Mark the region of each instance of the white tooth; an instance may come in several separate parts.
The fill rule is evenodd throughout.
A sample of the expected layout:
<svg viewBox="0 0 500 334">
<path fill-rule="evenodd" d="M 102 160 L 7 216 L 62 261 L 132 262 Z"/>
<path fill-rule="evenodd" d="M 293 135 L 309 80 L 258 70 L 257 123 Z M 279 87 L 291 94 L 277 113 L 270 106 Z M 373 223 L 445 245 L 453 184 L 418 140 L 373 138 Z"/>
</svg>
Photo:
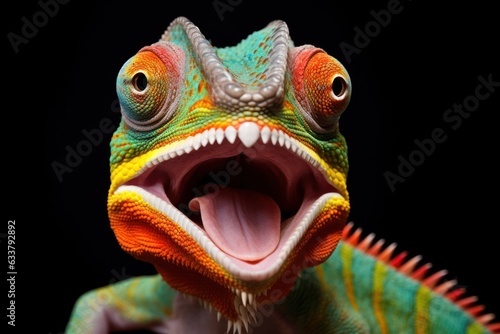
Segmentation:
<svg viewBox="0 0 500 334">
<path fill-rule="evenodd" d="M 241 297 L 243 306 L 246 306 L 247 302 L 247 293 L 244 291 L 241 292 Z"/>
<path fill-rule="evenodd" d="M 290 139 L 289 137 L 285 137 L 285 147 L 288 149 L 290 149 L 291 144 Z"/>
<path fill-rule="evenodd" d="M 228 126 L 225 131 L 225 136 L 232 145 L 234 143 L 236 139 L 237 133 L 236 129 L 232 126 Z"/>
<path fill-rule="evenodd" d="M 233 334 L 237 333 L 240 334 L 241 334 L 241 329 L 242 331 L 241 325 L 241 321 L 237 321 L 235 324 L 235 326 L 233 328 Z"/>
<path fill-rule="evenodd" d="M 201 143 L 204 148 L 208 143 L 208 132 L 206 129 L 201 135 Z"/>
<path fill-rule="evenodd" d="M 279 130 L 278 137 L 278 142 L 281 147 L 284 145 L 284 139 L 285 141 L 284 134 L 282 131 L 282 130 Z"/>
<path fill-rule="evenodd" d="M 245 329 L 248 334 L 248 327 L 250 320 L 250 316 L 255 319 L 255 315 L 253 311 L 252 312 L 247 308 L 242 305 L 240 305 L 238 309 L 239 321 L 238 319 L 239 328 L 241 331 L 241 326 L 242 324 L 245 328 Z"/>
<path fill-rule="evenodd" d="M 300 152 L 300 156 L 305 160 L 309 162 L 309 157 L 307 153 L 305 151 L 301 150 Z"/>
<path fill-rule="evenodd" d="M 298 147 L 295 140 L 292 137 L 291 142 L 291 148 L 292 152 L 296 153 L 295 152 L 297 151 Z"/>
<path fill-rule="evenodd" d="M 271 133 L 271 141 L 273 145 L 276 145 L 278 138 L 278 131 L 274 129 L 273 129 Z"/>
<path fill-rule="evenodd" d="M 233 324 L 231 320 L 227 320 L 227 332 L 228 334 L 233 326 Z"/>
<path fill-rule="evenodd" d="M 184 144 L 184 150 L 186 153 L 190 153 L 193 149 L 193 139 L 195 139 L 191 136 L 189 136 L 186 140 Z"/>
<path fill-rule="evenodd" d="M 195 150 L 198 150 L 200 148 L 201 144 L 201 137 L 200 133 L 197 133 L 194 137 L 193 142 L 193 146 Z"/>
<path fill-rule="evenodd" d="M 218 310 L 217 315 L 217 321 L 219 322 L 222 316 L 222 315 Z"/>
<path fill-rule="evenodd" d="M 248 293 L 247 295 L 249 304 L 252 305 L 254 304 L 254 295 L 252 293 Z"/>
<path fill-rule="evenodd" d="M 180 156 L 184 154 L 184 152 L 183 148 L 177 148 L 175 151 L 178 157 L 179 156 Z"/>
<path fill-rule="evenodd" d="M 172 151 L 168 153 L 169 158 L 175 158 L 177 155 L 178 154 L 174 151 Z"/>
<path fill-rule="evenodd" d="M 215 128 L 211 128 L 208 132 L 208 139 L 210 144 L 214 144 L 214 143 L 216 139 L 216 132 Z"/>
<path fill-rule="evenodd" d="M 239 138 L 246 147 L 250 147 L 254 145 L 260 137 L 260 131 L 259 127 L 256 123 L 250 122 L 244 122 L 239 126 L 238 131 L 238 136 Z"/>
<path fill-rule="evenodd" d="M 271 135 L 271 131 L 269 127 L 265 126 L 261 131 L 261 138 L 264 144 L 266 144 L 269 140 Z"/>
<path fill-rule="evenodd" d="M 224 138 L 224 131 L 220 128 L 216 130 L 216 140 L 218 144 L 221 144 Z"/>
</svg>

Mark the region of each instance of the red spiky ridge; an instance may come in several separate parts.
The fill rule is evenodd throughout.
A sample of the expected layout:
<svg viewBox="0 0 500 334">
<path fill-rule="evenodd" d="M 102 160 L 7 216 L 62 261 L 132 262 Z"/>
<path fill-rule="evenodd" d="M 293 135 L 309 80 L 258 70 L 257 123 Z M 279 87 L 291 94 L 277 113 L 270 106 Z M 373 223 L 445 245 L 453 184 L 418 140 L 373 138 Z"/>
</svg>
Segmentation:
<svg viewBox="0 0 500 334">
<path fill-rule="evenodd" d="M 442 279 L 449 273 L 445 270 L 441 270 L 430 274 L 429 271 L 432 266 L 430 263 L 418 264 L 422 258 L 420 254 L 407 260 L 408 252 L 402 252 L 398 254 L 394 254 L 396 247 L 395 243 L 390 244 L 384 248 L 385 241 L 382 238 L 375 242 L 375 234 L 372 233 L 362 238 L 362 228 L 355 228 L 353 223 L 349 222 L 343 230 L 342 239 L 343 241 L 364 252 L 389 265 L 399 272 L 407 276 L 419 281 L 437 293 L 443 296 L 461 308 L 472 316 L 475 320 L 483 325 L 489 330 L 494 333 L 500 333 L 500 322 L 493 322 L 495 315 L 491 313 L 482 314 L 486 306 L 477 303 L 478 299 L 476 296 L 465 296 L 466 289 L 457 287 L 457 280 L 446 280 Z"/>
</svg>

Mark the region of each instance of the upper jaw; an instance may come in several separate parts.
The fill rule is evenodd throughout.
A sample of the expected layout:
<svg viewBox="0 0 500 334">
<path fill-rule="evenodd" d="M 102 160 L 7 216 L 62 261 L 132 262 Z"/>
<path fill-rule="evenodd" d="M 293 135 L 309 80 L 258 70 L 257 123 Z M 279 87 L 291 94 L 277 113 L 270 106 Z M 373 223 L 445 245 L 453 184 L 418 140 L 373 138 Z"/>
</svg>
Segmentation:
<svg viewBox="0 0 500 334">
<path fill-rule="evenodd" d="M 328 167 L 308 148 L 282 131 L 259 126 L 251 121 L 240 124 L 237 128 L 230 126 L 223 130 L 213 128 L 189 137 L 175 145 L 166 146 L 157 150 L 134 177 L 117 188 L 115 194 L 125 191 L 131 191 L 139 194 L 150 205 L 167 216 L 192 237 L 215 262 L 222 266 L 231 276 L 243 281 L 266 281 L 276 276 L 283 267 L 289 255 L 299 242 L 327 202 L 337 198 L 344 199 L 334 182 L 328 177 Z M 189 204 L 193 198 L 226 188 L 247 189 L 268 195 L 278 204 L 281 214 L 280 237 L 275 249 L 266 256 L 256 261 L 248 261 L 237 255 L 224 252 L 210 236 L 205 229 L 203 221 L 196 212 L 190 211 Z"/>
</svg>

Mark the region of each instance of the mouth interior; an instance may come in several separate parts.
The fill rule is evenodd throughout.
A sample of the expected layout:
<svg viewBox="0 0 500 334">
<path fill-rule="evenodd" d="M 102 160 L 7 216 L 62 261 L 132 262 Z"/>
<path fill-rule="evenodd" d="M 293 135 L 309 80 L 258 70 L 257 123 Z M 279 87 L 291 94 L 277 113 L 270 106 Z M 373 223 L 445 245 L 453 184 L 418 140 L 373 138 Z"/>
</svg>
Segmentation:
<svg viewBox="0 0 500 334">
<path fill-rule="evenodd" d="M 271 254 L 279 244 L 281 222 L 280 209 L 276 202 L 269 195 L 251 190 L 225 187 L 215 192 L 192 199 L 189 204 L 189 209 L 200 213 L 202 225 L 206 232 L 219 248 L 228 254 L 245 261 L 257 261 Z"/>
<path fill-rule="evenodd" d="M 196 152 L 175 156 L 155 165 L 126 184 L 138 186 L 176 207 L 194 223 L 204 230 L 217 247 L 234 259 L 248 263 L 258 263 L 275 256 L 307 212 L 309 207 L 322 195 L 337 191 L 325 178 L 321 172 L 296 154 L 285 148 L 257 143 L 250 148 L 240 145 L 225 143 L 221 145 L 202 147 Z"/>
</svg>

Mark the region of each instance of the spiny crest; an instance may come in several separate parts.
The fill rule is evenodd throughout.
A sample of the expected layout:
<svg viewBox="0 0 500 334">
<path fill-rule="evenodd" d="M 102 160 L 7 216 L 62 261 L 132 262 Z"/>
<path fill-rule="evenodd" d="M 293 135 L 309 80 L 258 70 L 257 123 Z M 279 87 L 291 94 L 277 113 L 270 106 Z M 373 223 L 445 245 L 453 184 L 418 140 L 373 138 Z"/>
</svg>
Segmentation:
<svg viewBox="0 0 500 334">
<path fill-rule="evenodd" d="M 399 253 L 395 253 L 396 243 L 392 243 L 385 247 L 385 242 L 382 238 L 374 242 L 377 237 L 373 233 L 363 236 L 363 232 L 361 228 L 354 228 L 354 224 L 351 222 L 344 228 L 342 237 L 343 241 L 362 251 L 363 252 L 372 256 L 378 260 L 387 264 L 402 274 L 420 282 L 436 293 L 446 298 L 472 316 L 475 320 L 494 333 L 500 333 L 500 322 L 493 322 L 495 315 L 491 313 L 484 313 L 485 306 L 477 303 L 479 299 L 475 296 L 466 296 L 466 289 L 462 287 L 457 287 L 457 280 L 446 280 L 445 276 L 449 273 L 445 270 L 441 270 L 430 274 L 431 263 L 419 264 L 422 259 L 420 254 L 407 260 L 408 252 L 404 251 Z"/>
<path fill-rule="evenodd" d="M 221 58 L 220 55 L 195 25 L 185 17 L 180 17 L 173 21 L 162 36 L 160 41 L 173 41 L 185 34 L 198 60 L 211 89 L 212 98 L 219 106 L 232 111 L 260 111 L 281 104 L 284 94 L 284 83 L 290 39 L 287 24 L 282 21 L 273 21 L 267 26 L 271 31 L 263 42 L 273 43 L 265 52 L 265 61 L 261 60 L 260 63 L 267 63 L 267 67 L 259 77 L 264 78 L 251 86 L 245 83 L 240 82 Z"/>
</svg>

